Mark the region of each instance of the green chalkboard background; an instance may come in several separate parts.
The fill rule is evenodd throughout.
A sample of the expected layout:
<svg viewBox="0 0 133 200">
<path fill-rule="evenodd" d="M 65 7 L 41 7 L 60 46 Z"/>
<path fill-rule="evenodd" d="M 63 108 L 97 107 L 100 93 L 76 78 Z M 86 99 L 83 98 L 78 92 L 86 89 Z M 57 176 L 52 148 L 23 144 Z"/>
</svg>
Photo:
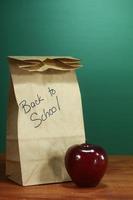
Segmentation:
<svg viewBox="0 0 133 200">
<path fill-rule="evenodd" d="M 110 154 L 133 154 L 133 1 L 131 0 L 0 0 L 0 152 L 5 152 L 6 116 L 9 78 L 7 61 L 6 59 L 8 55 L 68 55 L 80 58 L 84 67 L 77 72 L 78 79 L 80 84 L 83 104 L 85 125 L 88 142 L 100 144 L 105 147 Z"/>
</svg>

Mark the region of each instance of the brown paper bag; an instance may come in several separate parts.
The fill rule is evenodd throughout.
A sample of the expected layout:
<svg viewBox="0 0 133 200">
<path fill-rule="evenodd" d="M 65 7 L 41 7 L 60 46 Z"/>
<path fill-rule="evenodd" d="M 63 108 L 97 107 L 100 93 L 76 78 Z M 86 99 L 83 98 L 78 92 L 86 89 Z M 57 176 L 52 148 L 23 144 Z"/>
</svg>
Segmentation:
<svg viewBox="0 0 133 200">
<path fill-rule="evenodd" d="M 7 173 L 8 178 L 24 186 L 29 185 L 51 183 L 69 181 L 70 179 L 65 169 L 64 162 L 64 156 L 67 149 L 70 146 L 77 143 L 83 143 L 85 139 L 82 111 L 81 98 L 78 83 L 76 78 L 75 71 L 80 65 L 79 59 L 68 57 L 26 57 L 18 56 L 16 57 L 9 57 L 10 70 L 11 76 L 11 83 L 9 99 L 8 125 L 7 140 L 6 175 Z"/>
</svg>

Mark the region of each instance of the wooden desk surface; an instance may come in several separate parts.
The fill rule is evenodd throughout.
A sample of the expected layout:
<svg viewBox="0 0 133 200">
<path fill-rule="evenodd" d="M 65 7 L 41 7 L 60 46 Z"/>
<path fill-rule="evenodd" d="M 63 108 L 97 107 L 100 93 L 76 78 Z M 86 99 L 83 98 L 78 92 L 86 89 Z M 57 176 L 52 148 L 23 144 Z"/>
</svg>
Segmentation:
<svg viewBox="0 0 133 200">
<path fill-rule="evenodd" d="M 50 200 L 48 199 L 55 200 L 110 200 L 133 200 L 133 156 L 110 156 L 109 158 L 109 162 L 108 169 L 105 176 L 104 177 L 101 182 L 97 187 L 93 188 L 79 188 L 77 187 L 71 182 L 59 184 L 53 184 L 37 186 L 31 186 L 25 187 L 19 186 L 12 182 L 6 179 L 5 175 L 4 174 L 4 162 L 1 158 L 0 165 L 0 200 L 44 200 Z"/>
</svg>

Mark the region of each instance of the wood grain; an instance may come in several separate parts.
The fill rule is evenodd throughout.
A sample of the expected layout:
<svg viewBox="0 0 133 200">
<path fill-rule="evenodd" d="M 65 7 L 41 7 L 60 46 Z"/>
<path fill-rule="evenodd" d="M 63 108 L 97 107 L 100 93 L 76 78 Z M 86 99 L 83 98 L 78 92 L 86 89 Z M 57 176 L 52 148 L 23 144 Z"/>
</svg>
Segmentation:
<svg viewBox="0 0 133 200">
<path fill-rule="evenodd" d="M 19 186 L 12 182 L 6 179 L 4 171 L 5 162 L 3 160 L 3 156 L 0 160 L 0 200 L 43 200 L 41 199 L 48 200 L 52 199 L 57 200 L 112 200 L 133 200 L 133 156 L 110 156 L 109 159 L 109 163 L 107 171 L 104 177 L 101 182 L 97 187 L 93 188 L 79 188 L 77 187 L 71 182 L 59 184 L 53 184 L 37 186 L 31 186 L 25 187 Z"/>
</svg>

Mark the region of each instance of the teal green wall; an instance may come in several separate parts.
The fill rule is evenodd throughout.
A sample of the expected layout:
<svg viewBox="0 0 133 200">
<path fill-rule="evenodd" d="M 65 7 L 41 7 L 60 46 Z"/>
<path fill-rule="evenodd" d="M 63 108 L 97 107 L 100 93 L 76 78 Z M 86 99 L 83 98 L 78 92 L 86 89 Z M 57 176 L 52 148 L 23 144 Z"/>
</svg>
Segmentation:
<svg viewBox="0 0 133 200">
<path fill-rule="evenodd" d="M 110 154 L 133 154 L 133 1 L 131 0 L 0 0 L 0 92 L 0 152 L 4 152 L 5 148 L 6 113 L 9 77 L 6 57 L 9 55 L 69 55 L 81 58 L 84 68 L 80 69 L 77 73 L 80 85 L 83 103 L 86 132 L 88 142 L 97 143 L 105 147 Z"/>
</svg>

